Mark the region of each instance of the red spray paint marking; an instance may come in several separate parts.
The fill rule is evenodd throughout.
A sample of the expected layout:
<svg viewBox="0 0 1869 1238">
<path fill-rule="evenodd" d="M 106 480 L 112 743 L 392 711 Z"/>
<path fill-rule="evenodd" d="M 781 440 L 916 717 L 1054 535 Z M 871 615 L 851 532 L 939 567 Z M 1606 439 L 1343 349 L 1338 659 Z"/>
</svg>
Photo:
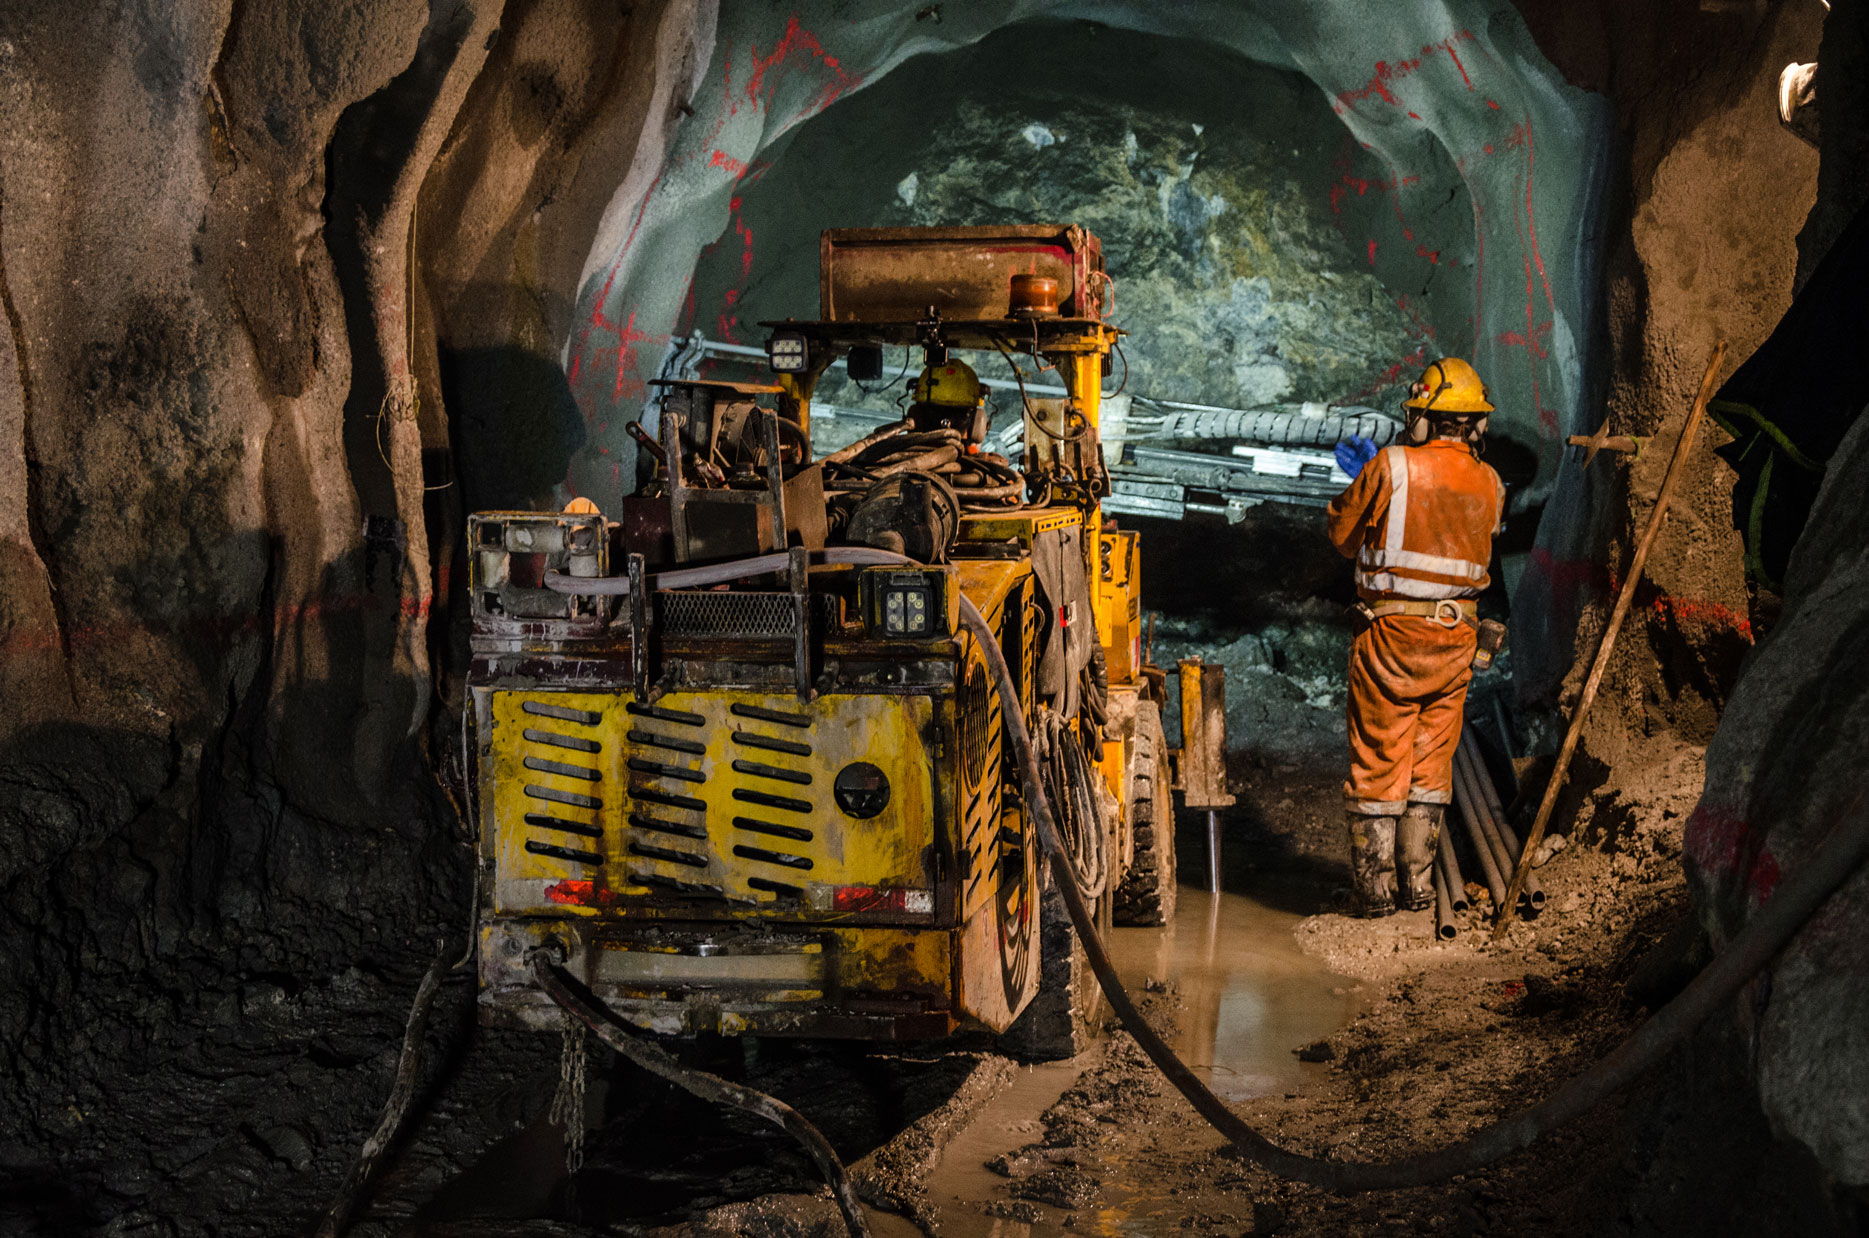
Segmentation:
<svg viewBox="0 0 1869 1238">
<path fill-rule="evenodd" d="M 1523 347 L 1535 358 L 1542 359 L 1548 357 L 1548 351 L 1540 341 L 1552 331 L 1553 324 L 1550 320 L 1531 325 L 1525 333 L 1513 331 L 1499 333 L 1495 338 L 1500 344 L 1510 347 Z"/>
<path fill-rule="evenodd" d="M 1529 238 L 1532 261 L 1536 267 L 1548 308 L 1555 313 L 1554 300 L 1543 262 L 1537 236 L 1532 192 L 1535 169 L 1535 146 L 1530 118 L 1528 114 L 1523 124 L 1524 144 L 1526 152 L 1525 204 L 1526 228 Z"/>
<path fill-rule="evenodd" d="M 1410 355 L 1387 367 L 1377 378 L 1349 397 L 1350 402 L 1360 401 L 1371 397 L 1380 391 L 1399 382 L 1425 366 L 1427 347 L 1424 343 L 1418 346 Z M 1432 328 L 1419 324 L 1431 334 Z"/>
<path fill-rule="evenodd" d="M 646 387 L 642 379 L 633 372 L 638 360 L 637 344 L 647 342 L 667 343 L 667 334 L 653 335 L 638 330 L 635 326 L 636 312 L 633 308 L 620 326 L 606 317 L 600 304 L 593 310 L 592 325 L 615 334 L 617 338 L 615 348 L 615 377 L 612 395 L 613 400 L 621 400 L 627 391 L 630 398 L 640 398 L 646 394 Z M 596 351 L 599 357 L 612 350 L 608 345 Z"/>
<path fill-rule="evenodd" d="M 1782 876 L 1781 867 L 1764 834 L 1736 812 L 1723 806 L 1710 806 L 1704 800 L 1691 814 L 1684 828 L 1683 843 L 1688 859 L 1703 873 L 1718 882 L 1738 882 L 1745 892 L 1751 907 L 1756 908 L 1772 895 Z"/>
<path fill-rule="evenodd" d="M 732 225 L 734 229 L 742 239 L 743 247 L 741 266 L 741 274 L 743 279 L 750 277 L 753 264 L 753 235 L 740 216 L 742 199 L 737 196 L 732 199 L 730 208 Z"/>
<path fill-rule="evenodd" d="M 843 69 L 837 59 L 827 54 L 816 36 L 800 25 L 796 13 L 789 17 L 784 32 L 769 53 L 762 55 L 756 42 L 749 51 L 751 67 L 745 85 L 736 91 L 731 57 L 725 63 L 723 77 L 723 109 L 710 138 L 711 153 L 708 166 L 726 172 L 737 184 L 756 179 L 770 167 L 769 163 L 750 165 L 711 145 L 744 104 L 765 113 L 781 81 L 782 71 L 805 57 L 805 64 L 816 63 L 831 71 L 831 77 L 799 112 L 777 125 L 778 133 L 822 111 L 862 81 Z M 731 199 L 729 230 L 742 240 L 741 281 L 750 278 L 753 262 L 753 234 L 740 216 L 741 197 Z M 716 317 L 717 335 L 730 342 L 735 340 L 739 318 L 733 311 L 740 289 L 731 290 Z M 690 326 L 694 318 L 691 285 L 689 302 L 682 311 Z M 718 241 L 702 252 L 712 253 Z"/>
<path fill-rule="evenodd" d="M 1392 106 L 1402 106 L 1390 87 L 1418 71 L 1424 63 L 1438 51 L 1447 52 L 1469 90 L 1472 84 L 1455 50 L 1456 44 L 1474 41 L 1471 31 L 1463 30 L 1438 43 L 1423 46 L 1419 56 L 1392 64 L 1385 60 L 1376 62 L 1371 77 L 1363 87 L 1337 93 L 1332 107 L 1339 115 L 1374 97 Z"/>
<path fill-rule="evenodd" d="M 1454 46 L 1454 40 L 1450 39 L 1437 46 L 1446 51 L 1461 76 L 1464 85 L 1469 92 L 1473 89 L 1471 80 Z"/>
<path fill-rule="evenodd" d="M 1731 810 L 1708 805 L 1704 801 L 1694 809 L 1684 827 L 1683 846 L 1687 855 L 1701 871 L 1717 878 L 1735 874 L 1751 849 L 1746 845 L 1753 831 L 1750 823 Z"/>
<path fill-rule="evenodd" d="M 1412 231 L 1403 219 L 1394 196 L 1399 189 L 1418 183 L 1420 178 L 1395 176 L 1385 181 L 1376 181 L 1352 175 L 1350 157 L 1346 152 L 1335 161 L 1340 177 L 1329 189 L 1329 202 L 1339 233 L 1345 235 L 1343 218 L 1344 204 L 1350 191 L 1354 190 L 1358 196 L 1365 196 L 1372 191 L 1391 194 L 1392 208 L 1402 222 L 1404 237 L 1412 240 Z M 1365 398 L 1397 381 L 1404 369 L 1423 365 L 1424 346 L 1403 362 L 1390 367 L 1383 376 L 1350 398 Z M 1431 339 L 1435 336 L 1434 328 L 1425 322 L 1404 293 L 1394 296 L 1395 304 L 1409 317 L 1412 327 L 1418 335 Z M 1366 238 L 1366 253 L 1370 266 L 1375 265 L 1379 244 L 1375 238 Z M 1368 143 L 1360 143 L 1366 150 Z"/>
<path fill-rule="evenodd" d="M 832 71 L 832 77 L 799 115 L 790 119 L 781 129 L 818 112 L 861 83 L 860 78 L 844 70 L 835 58 L 827 55 L 816 37 L 801 26 L 795 13 L 788 19 L 784 32 L 769 53 L 761 55 L 755 43 L 751 52 L 752 68 L 743 90 L 734 92 L 731 57 L 726 61 L 723 78 L 726 107 L 701 149 L 708 152 L 708 165 L 738 179 L 746 174 L 746 164 L 719 148 L 715 141 L 743 102 L 762 109 L 781 77 L 778 71 L 802 53 Z M 657 176 L 639 202 L 628 234 L 611 264 L 575 351 L 579 356 L 587 351 L 591 330 L 617 331 L 605 315 L 614 285 L 636 241 L 650 205 L 667 170 Z M 633 344 L 666 336 L 626 335 L 635 328 L 633 310 L 619 339 L 613 399 L 638 398 L 647 391 L 640 377 L 622 372 L 638 362 Z M 683 155 L 676 164 L 687 162 L 693 156 Z"/>
<path fill-rule="evenodd" d="M 1394 301 L 1398 308 L 1409 318 L 1411 329 L 1424 338 L 1431 340 L 1436 337 L 1436 329 L 1424 319 L 1406 293 L 1395 295 Z"/>
<path fill-rule="evenodd" d="M 1781 869 L 1768 843 L 1761 850 L 1754 864 L 1747 884 L 1752 906 L 1756 908 L 1765 902 L 1775 889 L 1781 876 Z"/>
<path fill-rule="evenodd" d="M 1656 619 L 1680 627 L 1690 626 L 1734 632 L 1749 643 L 1755 639 L 1748 616 L 1713 600 L 1685 598 L 1665 592 L 1646 579 L 1638 587 L 1632 605 Z M 1532 568 L 1549 580 L 1553 599 L 1562 607 L 1580 603 L 1584 595 L 1599 598 L 1619 593 L 1622 581 L 1619 573 L 1587 559 L 1559 559 L 1546 548 L 1534 548 L 1529 555 Z"/>
<path fill-rule="evenodd" d="M 744 92 L 747 101 L 757 103 L 768 72 L 785 65 L 797 53 L 806 52 L 833 72 L 833 78 L 809 104 L 798 119 L 817 114 L 858 83 L 859 79 L 844 71 L 836 58 L 827 55 L 815 35 L 801 26 L 794 13 L 789 17 L 783 36 L 768 55 L 761 57 L 754 46 L 753 67 Z"/>
</svg>

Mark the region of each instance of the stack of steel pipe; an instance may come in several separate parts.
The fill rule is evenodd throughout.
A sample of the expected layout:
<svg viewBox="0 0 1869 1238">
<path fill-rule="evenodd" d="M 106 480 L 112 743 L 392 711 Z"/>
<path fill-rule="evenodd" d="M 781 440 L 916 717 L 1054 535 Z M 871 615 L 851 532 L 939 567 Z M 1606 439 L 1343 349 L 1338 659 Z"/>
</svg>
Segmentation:
<svg viewBox="0 0 1869 1238">
<path fill-rule="evenodd" d="M 1506 823 L 1497 793 L 1483 764 L 1469 728 L 1463 734 L 1453 760 L 1455 801 L 1481 862 L 1496 911 L 1502 906 L 1507 882 L 1518 861 L 1520 844 L 1515 832 Z M 1519 899 L 1518 915 L 1532 914 L 1544 907 L 1545 895 L 1535 877 L 1530 874 Z"/>
<path fill-rule="evenodd" d="M 1469 903 L 1447 829 L 1443 828 L 1439 835 L 1437 850 L 1432 870 L 1436 900 L 1436 935 L 1440 940 L 1451 941 L 1458 935 L 1458 926 L 1454 918 L 1455 914 L 1469 910 Z"/>
<path fill-rule="evenodd" d="M 1463 745 L 1467 748 L 1469 767 L 1474 773 L 1485 801 L 1516 863 L 1522 852 L 1522 842 L 1514 829 L 1510 826 L 1495 783 L 1488 773 L 1476 741 L 1470 730 L 1463 734 Z M 1534 872 L 1528 872 L 1526 890 L 1531 905 L 1536 911 L 1544 906 L 1546 897 Z"/>
</svg>

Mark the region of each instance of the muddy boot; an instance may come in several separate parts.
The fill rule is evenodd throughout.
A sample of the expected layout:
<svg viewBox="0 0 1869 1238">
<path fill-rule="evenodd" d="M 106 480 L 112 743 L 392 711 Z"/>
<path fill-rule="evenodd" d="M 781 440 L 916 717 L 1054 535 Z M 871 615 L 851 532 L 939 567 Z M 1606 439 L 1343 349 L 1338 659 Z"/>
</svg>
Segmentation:
<svg viewBox="0 0 1869 1238">
<path fill-rule="evenodd" d="M 1395 846 L 1396 818 L 1351 812 L 1347 815 L 1352 881 L 1352 914 L 1366 918 L 1390 915 L 1395 911 Z"/>
<path fill-rule="evenodd" d="M 1399 820 L 1396 833 L 1397 905 L 1404 910 L 1422 910 L 1434 906 L 1433 869 L 1444 805 L 1411 801 Z"/>
</svg>

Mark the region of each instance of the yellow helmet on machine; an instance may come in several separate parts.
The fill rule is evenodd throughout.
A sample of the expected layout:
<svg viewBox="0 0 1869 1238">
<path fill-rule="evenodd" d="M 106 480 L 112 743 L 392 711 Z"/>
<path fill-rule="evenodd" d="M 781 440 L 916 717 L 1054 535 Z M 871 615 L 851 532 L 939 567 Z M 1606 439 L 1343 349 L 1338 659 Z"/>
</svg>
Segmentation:
<svg viewBox="0 0 1869 1238">
<path fill-rule="evenodd" d="M 1470 364 L 1461 358 L 1447 357 L 1438 360 L 1426 367 L 1418 381 L 1411 386 L 1409 396 L 1404 402 L 1405 407 L 1427 413 L 1445 413 L 1459 415 L 1483 414 L 1495 411 L 1484 383 Z"/>
<path fill-rule="evenodd" d="M 983 388 L 973 369 L 964 362 L 951 359 L 941 364 L 925 366 L 915 384 L 914 397 L 915 402 L 972 409 L 980 403 Z"/>
</svg>

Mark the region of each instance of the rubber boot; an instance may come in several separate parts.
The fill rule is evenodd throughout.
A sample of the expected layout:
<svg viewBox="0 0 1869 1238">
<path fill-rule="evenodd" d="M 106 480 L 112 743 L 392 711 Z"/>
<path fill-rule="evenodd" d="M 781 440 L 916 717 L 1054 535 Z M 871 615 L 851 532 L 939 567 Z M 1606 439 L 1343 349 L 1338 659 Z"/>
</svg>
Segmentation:
<svg viewBox="0 0 1869 1238">
<path fill-rule="evenodd" d="M 1347 815 L 1352 883 L 1352 914 L 1366 918 L 1390 915 L 1395 911 L 1395 842 L 1397 819 L 1393 817 L 1368 815 L 1352 812 Z"/>
<path fill-rule="evenodd" d="M 1397 826 L 1396 839 L 1397 906 L 1405 910 L 1423 910 L 1434 906 L 1433 866 L 1444 809 L 1443 805 L 1410 801 Z"/>
</svg>

